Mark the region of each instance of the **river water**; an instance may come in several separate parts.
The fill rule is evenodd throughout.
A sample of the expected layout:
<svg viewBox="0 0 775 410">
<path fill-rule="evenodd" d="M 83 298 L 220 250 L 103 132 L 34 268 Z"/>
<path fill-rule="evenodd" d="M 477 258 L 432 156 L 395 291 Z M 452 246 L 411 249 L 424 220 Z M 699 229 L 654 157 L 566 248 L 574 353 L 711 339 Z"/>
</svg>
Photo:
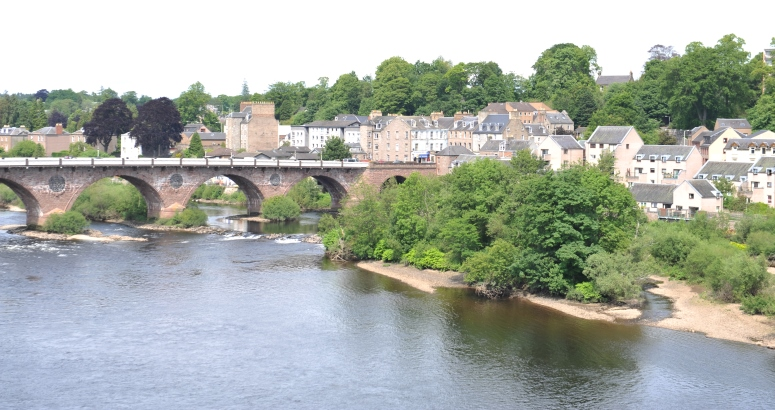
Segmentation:
<svg viewBox="0 0 775 410">
<path fill-rule="evenodd" d="M 84 408 L 89 409 L 370 408 L 616 408 L 775 408 L 775 350 L 631 323 L 614 324 L 576 319 L 520 300 L 489 301 L 459 289 L 427 294 L 388 278 L 324 260 L 322 245 L 262 239 L 255 231 L 314 231 L 316 215 L 308 214 L 297 225 L 251 224 L 221 219 L 239 210 L 204 206 L 213 224 L 255 233 L 242 236 L 226 236 L 147 232 L 117 225 L 93 224 L 101 232 L 148 237 L 148 242 L 109 243 L 41 241 L 0 232 L 0 409 Z M 24 213 L 0 212 L 0 225 L 25 223 Z"/>
</svg>

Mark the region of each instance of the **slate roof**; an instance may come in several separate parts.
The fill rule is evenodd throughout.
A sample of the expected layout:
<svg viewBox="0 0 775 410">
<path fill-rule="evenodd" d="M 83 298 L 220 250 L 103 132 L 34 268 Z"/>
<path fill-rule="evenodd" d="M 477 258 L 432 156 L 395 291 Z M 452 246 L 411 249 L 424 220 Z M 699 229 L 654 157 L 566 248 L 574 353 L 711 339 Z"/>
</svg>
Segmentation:
<svg viewBox="0 0 775 410">
<path fill-rule="evenodd" d="M 344 121 L 356 121 L 361 124 L 365 124 L 369 122 L 368 116 L 360 116 L 352 114 L 340 114 L 335 117 L 335 120 Z"/>
<path fill-rule="evenodd" d="M 436 153 L 436 156 L 450 156 L 469 155 L 473 155 L 472 151 L 465 147 L 457 145 L 452 145 L 454 146 L 449 146 Z"/>
<path fill-rule="evenodd" d="M 206 140 L 215 141 L 226 140 L 226 134 L 222 132 L 184 132 L 187 138 L 191 138 L 194 133 L 198 133 L 201 140 L 205 141 Z"/>
<path fill-rule="evenodd" d="M 632 126 L 598 126 L 588 140 L 588 143 L 599 144 L 621 144 L 624 139 L 630 131 L 634 129 Z"/>
<path fill-rule="evenodd" d="M 648 160 L 650 155 L 656 155 L 659 161 L 664 154 L 668 156 L 667 160 L 675 160 L 676 156 L 681 156 L 685 160 L 695 148 L 691 146 L 663 145 L 643 145 L 633 158 L 637 158 L 637 155 L 643 155 L 643 160 Z"/>
<path fill-rule="evenodd" d="M 509 122 L 509 118 L 508 114 L 490 114 L 480 123 L 478 129 L 473 133 L 475 134 L 502 133 L 504 128 Z"/>
<path fill-rule="evenodd" d="M 689 184 L 696 190 L 697 190 L 701 197 L 706 198 L 712 197 L 716 197 L 716 193 L 719 192 L 711 182 L 707 180 L 701 180 L 694 179 L 684 181 Z"/>
<path fill-rule="evenodd" d="M 549 123 L 554 124 L 573 124 L 573 122 L 568 115 L 561 112 L 557 113 L 546 113 L 546 118 Z"/>
<path fill-rule="evenodd" d="M 213 150 L 209 152 L 205 153 L 205 158 L 210 158 L 231 157 L 234 153 L 234 151 L 230 149 L 221 147 Z"/>
<path fill-rule="evenodd" d="M 29 130 L 23 128 L 15 127 L 2 127 L 4 128 L 0 128 L 0 135 L 24 135 L 29 134 Z"/>
<path fill-rule="evenodd" d="M 328 128 L 345 128 L 350 126 L 354 124 L 359 125 L 358 120 L 342 120 L 338 121 L 315 121 L 304 125 L 307 127 Z"/>
<path fill-rule="evenodd" d="M 452 131 L 464 131 L 475 130 L 478 125 L 478 117 L 472 116 L 465 116 L 460 120 L 454 121 L 452 127 L 449 129 Z"/>
<path fill-rule="evenodd" d="M 752 147 L 757 148 L 765 147 L 769 148 L 770 147 L 775 146 L 775 139 L 753 139 L 748 138 L 744 139 L 732 139 L 727 142 L 725 149 L 730 149 L 735 146 L 740 147 L 748 148 Z"/>
<path fill-rule="evenodd" d="M 513 110 L 521 112 L 533 112 L 538 111 L 531 104 L 524 102 L 519 101 L 521 102 L 510 102 L 508 103 L 511 107 Z"/>
<path fill-rule="evenodd" d="M 714 134 L 716 132 L 714 131 L 703 131 L 696 136 L 692 142 L 698 144 L 702 144 L 703 141 L 708 137 Z"/>
<path fill-rule="evenodd" d="M 773 134 L 774 137 L 775 135 L 775 133 L 772 133 L 772 131 L 766 130 L 760 130 L 746 136 L 746 138 L 754 138 L 764 134 Z"/>
<path fill-rule="evenodd" d="M 524 124 L 525 129 L 528 133 L 528 135 L 533 136 L 548 136 L 549 134 L 548 129 L 544 125 L 540 124 L 530 123 L 526 123 L 528 124 Z"/>
<path fill-rule="evenodd" d="M 700 135 L 703 138 L 700 145 L 704 147 L 710 146 L 712 144 L 723 134 L 730 129 L 735 133 L 742 138 L 746 136 L 730 127 L 725 127 L 715 131 L 712 131 L 710 135 L 706 135 L 706 132 L 701 133 Z"/>
<path fill-rule="evenodd" d="M 551 139 L 556 143 L 563 149 L 584 149 L 579 143 L 573 136 L 567 135 L 554 135 L 549 137 Z"/>
<path fill-rule="evenodd" d="M 509 111 L 507 106 L 505 105 L 508 103 L 490 103 L 481 111 L 490 112 L 491 112 L 499 114 L 508 114 Z"/>
<path fill-rule="evenodd" d="M 722 177 L 732 176 L 731 181 L 740 182 L 740 176 L 747 176 L 749 169 L 753 166 L 753 162 L 734 162 L 712 161 L 707 161 L 694 177 L 697 179 L 711 179 L 715 175 Z M 699 177 L 703 175 L 705 177 Z"/>
<path fill-rule="evenodd" d="M 717 128 L 720 124 L 721 127 L 729 127 L 737 129 L 738 128 L 750 129 L 751 126 L 747 119 L 727 119 L 719 118 L 716 120 Z"/>
<path fill-rule="evenodd" d="M 481 152 L 497 152 L 502 151 L 515 152 L 526 149 L 530 150 L 532 148 L 533 142 L 528 140 L 489 140 L 478 150 Z M 500 150 L 501 146 L 503 146 L 504 150 Z"/>
<path fill-rule="evenodd" d="M 600 85 L 605 86 L 615 83 L 626 83 L 634 80 L 631 73 L 630 75 L 622 75 L 602 76 L 604 75 L 599 76 L 597 80 L 596 79 L 596 84 Z"/>
<path fill-rule="evenodd" d="M 659 203 L 664 204 L 673 204 L 673 192 L 677 185 L 655 184 L 649 184 L 635 183 L 629 188 L 636 202 Z"/>
<path fill-rule="evenodd" d="M 752 168 L 760 168 L 759 171 L 760 171 L 767 168 L 775 168 L 775 157 L 761 157 L 753 166 Z"/>
<path fill-rule="evenodd" d="M 49 127 L 44 127 L 34 131 L 33 133 L 35 134 L 52 135 L 69 135 L 69 133 L 68 132 L 63 130 L 62 134 L 57 134 L 56 131 L 56 127 L 47 126 Z"/>
</svg>

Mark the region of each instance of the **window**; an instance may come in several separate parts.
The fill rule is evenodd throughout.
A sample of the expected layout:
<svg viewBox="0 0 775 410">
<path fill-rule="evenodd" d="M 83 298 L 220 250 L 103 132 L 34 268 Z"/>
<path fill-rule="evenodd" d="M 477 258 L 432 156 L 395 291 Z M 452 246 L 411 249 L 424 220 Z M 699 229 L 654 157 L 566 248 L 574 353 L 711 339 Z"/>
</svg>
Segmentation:
<svg viewBox="0 0 775 410">
<path fill-rule="evenodd" d="M 652 208 L 656 208 L 657 207 L 657 203 L 652 202 L 651 205 Z"/>
<path fill-rule="evenodd" d="M 675 158 L 675 162 L 678 163 L 680 163 L 682 161 L 683 157 L 681 156 L 676 156 Z"/>
<path fill-rule="evenodd" d="M 592 143 L 591 145 L 590 143 L 590 148 L 596 148 L 596 144 Z"/>
<path fill-rule="evenodd" d="M 655 173 L 655 168 L 650 168 L 650 172 L 649 170 L 650 173 Z"/>
<path fill-rule="evenodd" d="M 772 204 L 772 195 L 768 195 L 767 199 L 767 203 L 770 204 Z"/>
<path fill-rule="evenodd" d="M 756 148 L 752 147 L 750 149 L 750 154 L 755 154 L 755 149 Z"/>
<path fill-rule="evenodd" d="M 689 193 L 689 199 L 694 199 L 694 195 L 693 193 Z"/>
<path fill-rule="evenodd" d="M 759 182 L 757 181 L 753 181 L 753 188 L 759 188 Z"/>
<path fill-rule="evenodd" d="M 767 188 L 772 188 L 772 182 L 767 182 Z"/>
<path fill-rule="evenodd" d="M 631 144 L 626 144 L 626 149 L 629 149 L 630 145 Z"/>
<path fill-rule="evenodd" d="M 643 168 L 636 168 L 636 173 L 639 174 L 643 174 L 644 172 L 643 173 Z"/>
<path fill-rule="evenodd" d="M 387 135 L 386 137 L 389 141 L 390 137 L 390 131 L 387 131 Z"/>
<path fill-rule="evenodd" d="M 387 150 L 390 150 L 390 143 L 387 143 L 386 146 Z"/>
<path fill-rule="evenodd" d="M 563 152 L 564 154 L 568 154 L 568 149 L 564 149 Z"/>
</svg>

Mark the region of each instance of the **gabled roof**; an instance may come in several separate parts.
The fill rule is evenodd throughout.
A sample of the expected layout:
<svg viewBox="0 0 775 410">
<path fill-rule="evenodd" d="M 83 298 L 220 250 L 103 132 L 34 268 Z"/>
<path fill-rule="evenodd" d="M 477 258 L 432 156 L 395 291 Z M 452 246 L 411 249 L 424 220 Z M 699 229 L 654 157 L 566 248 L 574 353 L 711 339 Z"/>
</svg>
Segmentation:
<svg viewBox="0 0 775 410">
<path fill-rule="evenodd" d="M 450 156 L 469 155 L 473 155 L 473 152 L 467 148 L 463 146 L 457 145 L 453 145 L 447 147 L 436 153 L 436 156 Z"/>
<path fill-rule="evenodd" d="M 748 138 L 756 138 L 762 136 L 775 138 L 775 133 L 769 130 L 760 130 L 746 136 Z"/>
<path fill-rule="evenodd" d="M 369 120 L 368 116 L 360 116 L 352 114 L 340 114 L 335 117 L 335 120 L 342 121 L 356 121 L 360 124 L 365 124 L 369 122 Z"/>
<path fill-rule="evenodd" d="M 341 120 L 337 121 L 315 121 L 304 125 L 307 127 L 326 128 L 345 128 L 354 125 L 359 125 L 359 122 L 356 120 Z"/>
<path fill-rule="evenodd" d="M 633 81 L 632 73 L 629 75 L 620 75 L 602 76 L 604 75 L 599 76 L 597 80 L 596 79 L 596 84 L 600 85 L 605 86 L 615 83 L 625 83 Z"/>
<path fill-rule="evenodd" d="M 552 124 L 573 124 L 573 122 L 567 114 L 560 112 L 556 113 L 546 113 L 545 115 L 548 122 Z"/>
<path fill-rule="evenodd" d="M 205 153 L 205 158 L 224 157 L 229 157 L 233 155 L 234 151 L 230 149 L 221 147 L 213 150 L 209 152 Z"/>
<path fill-rule="evenodd" d="M 509 114 L 490 114 L 480 123 L 478 129 L 473 133 L 477 134 L 498 133 L 502 133 L 509 121 Z"/>
<path fill-rule="evenodd" d="M 740 182 L 740 176 L 747 176 L 749 169 L 753 166 L 753 162 L 734 162 L 712 161 L 707 161 L 694 177 L 696 179 L 711 179 L 715 175 L 725 178 L 730 175 L 732 181 Z"/>
<path fill-rule="evenodd" d="M 656 155 L 661 161 L 661 157 L 666 155 L 668 160 L 675 160 L 676 156 L 681 156 L 683 160 L 688 157 L 695 148 L 696 147 L 690 146 L 664 145 L 644 145 L 637 151 L 635 159 L 638 155 L 642 155 L 644 159 L 649 159 L 649 156 Z"/>
<path fill-rule="evenodd" d="M 188 132 L 184 132 L 187 138 L 191 138 L 193 135 L 195 133 L 199 134 L 201 140 L 215 140 L 217 141 L 226 139 L 226 134 L 222 132 Z"/>
<path fill-rule="evenodd" d="M 730 127 L 725 127 L 714 131 L 713 131 L 708 135 L 704 132 L 700 134 L 702 138 L 700 146 L 707 147 L 714 143 L 719 137 L 729 130 L 730 130 L 742 138 L 746 136 Z"/>
<path fill-rule="evenodd" d="M 19 135 L 24 135 L 29 134 L 29 130 L 25 128 L 15 127 L 2 127 L 4 128 L 0 128 L 0 135 L 12 135 L 10 136 Z"/>
<path fill-rule="evenodd" d="M 761 157 L 753 166 L 752 168 L 759 168 L 763 169 L 770 168 L 775 168 L 775 157 Z"/>
<path fill-rule="evenodd" d="M 621 144 L 630 131 L 635 128 L 631 126 L 598 126 L 588 140 L 588 144 Z"/>
<path fill-rule="evenodd" d="M 493 155 L 478 155 L 463 154 L 451 163 L 455 165 L 460 165 L 460 164 L 474 161 L 484 159 L 497 159 L 497 156 Z"/>
<path fill-rule="evenodd" d="M 584 149 L 579 143 L 573 136 L 567 135 L 553 135 L 548 138 L 558 144 L 562 149 Z"/>
<path fill-rule="evenodd" d="M 513 111 L 524 112 L 533 112 L 537 111 L 535 107 L 534 107 L 529 103 L 523 102 L 519 101 L 521 102 L 510 102 L 508 103 L 510 107 L 511 107 Z"/>
<path fill-rule="evenodd" d="M 63 130 L 61 134 L 57 134 L 56 129 L 56 127 L 55 127 L 47 126 L 49 127 L 44 127 L 34 131 L 33 134 L 54 135 L 69 135 L 69 133 L 68 132 Z"/>
<path fill-rule="evenodd" d="M 511 107 L 507 107 L 507 103 L 489 103 L 482 111 L 495 113 L 500 114 L 508 114 L 509 112 L 509 108 Z"/>
<path fill-rule="evenodd" d="M 737 128 L 750 129 L 751 126 L 747 119 L 730 119 L 718 118 L 716 121 L 716 128 L 721 127 L 729 127 L 737 129 Z"/>
<path fill-rule="evenodd" d="M 671 204 L 673 203 L 673 192 L 677 185 L 655 184 L 649 184 L 635 183 L 629 188 L 636 202 Z"/>
<path fill-rule="evenodd" d="M 481 152 L 497 152 L 502 151 L 515 152 L 526 149 L 531 150 L 532 141 L 526 140 L 489 140 L 478 150 Z"/>
<path fill-rule="evenodd" d="M 726 143 L 725 149 L 730 149 L 735 146 L 739 147 L 748 148 L 754 147 L 755 148 L 767 147 L 767 148 L 775 146 L 775 139 L 756 139 L 746 138 L 744 139 L 731 139 Z"/>
<path fill-rule="evenodd" d="M 541 124 L 531 123 L 527 123 L 523 125 L 529 136 L 548 136 L 549 132 L 547 128 Z"/>
<path fill-rule="evenodd" d="M 686 180 L 685 182 L 692 186 L 700 195 L 701 197 L 706 198 L 716 197 L 717 193 L 719 192 L 711 182 L 707 180 L 700 180 L 694 179 L 692 180 Z"/>
</svg>

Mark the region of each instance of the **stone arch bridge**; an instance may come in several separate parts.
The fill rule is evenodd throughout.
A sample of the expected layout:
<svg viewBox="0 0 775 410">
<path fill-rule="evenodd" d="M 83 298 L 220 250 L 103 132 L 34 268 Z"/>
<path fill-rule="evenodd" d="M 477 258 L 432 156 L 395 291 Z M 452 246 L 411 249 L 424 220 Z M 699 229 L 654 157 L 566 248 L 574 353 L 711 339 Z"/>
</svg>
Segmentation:
<svg viewBox="0 0 775 410">
<path fill-rule="evenodd" d="M 353 162 L 238 159 L 142 159 L 132 160 L 116 158 L 93 159 L 89 158 L 64 159 L 60 158 L 8 158 L 0 160 L 0 182 L 10 187 L 22 200 L 27 209 L 27 225 L 42 225 L 50 214 L 68 211 L 79 196 L 88 186 L 106 177 L 120 177 L 137 187 L 147 202 L 149 218 L 170 217 L 185 207 L 196 188 L 215 176 L 226 176 L 235 182 L 247 196 L 249 213 L 260 212 L 262 201 L 267 198 L 286 194 L 292 186 L 307 177 L 314 177 L 331 195 L 333 208 L 339 207 L 341 201 L 359 181 L 379 187 L 392 177 L 402 180 L 415 171 L 425 175 L 437 175 L 436 164 Z"/>
</svg>

